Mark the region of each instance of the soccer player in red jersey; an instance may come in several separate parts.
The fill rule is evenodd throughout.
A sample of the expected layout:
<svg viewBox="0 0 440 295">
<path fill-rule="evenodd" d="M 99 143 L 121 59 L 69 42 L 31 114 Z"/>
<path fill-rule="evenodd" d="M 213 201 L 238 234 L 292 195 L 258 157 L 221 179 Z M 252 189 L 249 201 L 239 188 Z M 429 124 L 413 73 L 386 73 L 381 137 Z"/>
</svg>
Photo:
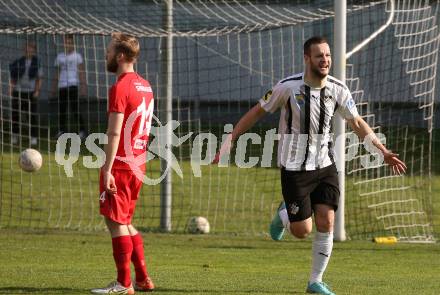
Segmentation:
<svg viewBox="0 0 440 295">
<path fill-rule="evenodd" d="M 151 85 L 134 71 L 134 65 L 139 53 L 139 41 L 134 37 L 120 33 L 114 33 L 106 52 L 107 70 L 117 75 L 117 81 L 111 88 L 109 93 L 108 114 L 108 127 L 107 132 L 108 142 L 105 148 L 106 160 L 100 172 L 100 212 L 104 217 L 112 238 L 113 254 L 117 270 L 117 280 L 111 283 L 107 287 L 90 290 L 95 294 L 134 294 L 134 290 L 145 291 L 151 291 L 155 288 L 146 270 L 142 237 L 131 223 L 137 199 L 143 182 L 136 174 L 136 170 L 145 172 L 146 149 L 153 113 L 154 101 Z M 130 262 L 133 262 L 136 274 L 135 282 L 133 287 L 130 275 Z"/>
</svg>

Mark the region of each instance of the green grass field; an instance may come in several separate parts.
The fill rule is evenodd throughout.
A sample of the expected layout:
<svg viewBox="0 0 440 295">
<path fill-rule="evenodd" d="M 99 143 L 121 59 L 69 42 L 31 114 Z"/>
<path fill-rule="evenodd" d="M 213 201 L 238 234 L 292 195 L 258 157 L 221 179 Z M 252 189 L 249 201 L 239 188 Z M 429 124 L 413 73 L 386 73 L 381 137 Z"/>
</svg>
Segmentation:
<svg viewBox="0 0 440 295">
<path fill-rule="evenodd" d="M 311 260 L 310 256 L 311 240 L 299 241 L 287 238 L 280 242 L 271 241 L 267 236 L 245 237 L 218 235 L 149 234 L 143 234 L 149 271 L 157 286 L 156 294 L 304 294 L 305 286 L 309 275 Z M 107 233 L 99 232 L 88 233 L 49 231 L 0 230 L 0 294 L 87 294 L 91 288 L 102 286 L 115 278 L 115 273 L 110 238 Z M 331 285 L 337 294 L 430 294 L 434 295 L 439 294 L 440 261 L 440 244 L 423 245 L 419 244 L 378 245 L 371 242 L 347 242 L 335 244 L 334 251 L 325 278 Z"/>
<path fill-rule="evenodd" d="M 173 228 L 178 234 L 164 234 L 156 233 L 159 224 L 160 208 L 159 186 L 144 186 L 133 221 L 143 230 L 149 270 L 157 286 L 157 294 L 304 294 L 311 263 L 311 237 L 302 242 L 289 237 L 281 242 L 271 242 L 266 233 L 268 224 L 280 199 L 279 171 L 275 169 L 240 169 L 236 167 L 222 168 L 202 166 L 202 178 L 193 177 L 189 161 L 181 161 L 184 179 L 174 176 L 173 195 Z M 60 166 L 55 163 L 52 152 L 43 154 L 45 164 L 39 172 L 33 174 L 23 173 L 17 166 L 18 151 L 3 152 L 0 163 L 0 294 L 87 294 L 91 288 L 103 286 L 116 277 L 110 240 L 97 209 L 98 170 L 83 168 L 82 157 L 74 167 L 74 178 L 67 178 Z M 400 191 L 360 198 L 355 195 L 366 188 L 354 185 L 356 179 L 348 174 L 346 185 L 347 198 L 346 219 L 350 236 L 358 240 L 335 244 L 333 255 L 325 277 L 337 294 L 440 294 L 438 279 L 440 275 L 440 244 L 412 244 L 378 245 L 368 241 L 368 230 L 375 235 L 385 233 L 372 213 L 365 210 L 366 201 L 381 202 L 380 198 L 399 198 Z M 440 231 L 440 176 L 434 174 L 431 180 L 431 193 L 426 185 L 427 179 L 418 175 L 392 179 L 379 184 L 383 187 L 392 186 L 398 181 L 411 186 L 404 194 L 414 194 L 418 198 L 426 197 L 425 204 L 433 224 L 433 230 L 438 240 Z M 193 215 L 207 216 L 216 233 L 205 236 L 183 235 L 188 217 Z M 159 162 L 153 161 L 149 168 L 150 176 L 159 174 Z M 354 230 L 362 230 L 355 235 Z"/>
</svg>

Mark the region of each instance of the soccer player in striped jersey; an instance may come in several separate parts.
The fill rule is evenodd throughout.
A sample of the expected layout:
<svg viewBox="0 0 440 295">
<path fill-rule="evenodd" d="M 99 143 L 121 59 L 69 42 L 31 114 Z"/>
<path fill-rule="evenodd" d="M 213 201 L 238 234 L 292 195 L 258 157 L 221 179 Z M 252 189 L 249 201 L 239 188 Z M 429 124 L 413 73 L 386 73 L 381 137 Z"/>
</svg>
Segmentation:
<svg viewBox="0 0 440 295">
<path fill-rule="evenodd" d="M 112 238 L 113 255 L 117 270 L 117 280 L 111 283 L 107 287 L 90 290 L 95 294 L 134 294 L 134 290 L 151 291 L 155 288 L 146 270 L 142 237 L 131 223 L 136 204 L 142 184 L 138 172 L 143 175 L 145 171 L 146 151 L 154 104 L 153 94 L 150 84 L 134 71 L 134 64 L 139 53 L 139 44 L 137 39 L 131 36 L 115 32 L 107 49 L 107 71 L 117 74 L 117 81 L 111 88 L 109 93 L 108 114 L 108 143 L 105 148 L 106 159 L 100 175 L 100 212 L 103 216 Z M 130 274 L 130 261 L 134 264 L 136 275 L 133 288 Z"/>
<path fill-rule="evenodd" d="M 302 239 L 308 236 L 312 230 L 312 213 L 315 218 L 316 231 L 312 248 L 312 269 L 306 292 L 329 295 L 334 294 L 322 280 L 323 275 L 331 255 L 333 244 L 333 228 L 335 212 L 338 208 L 339 196 L 338 174 L 334 160 L 331 121 L 337 111 L 350 125 L 353 130 L 361 139 L 371 143 L 383 154 L 384 160 L 392 169 L 394 173 L 400 174 L 405 172 L 406 166 L 397 156 L 382 145 L 369 126 L 359 115 L 354 101 L 348 88 L 340 81 L 330 76 L 331 55 L 328 43 L 323 37 L 312 37 L 304 43 L 304 53 L 305 71 L 286 78 L 277 83 L 257 104 L 242 117 L 233 130 L 230 143 L 225 144 L 216 156 L 215 162 L 218 162 L 223 152 L 230 148 L 231 144 L 267 113 L 272 113 L 281 108 L 279 131 L 281 137 L 278 147 L 278 164 L 281 169 L 281 180 L 284 202 L 282 202 L 270 226 L 271 239 L 280 240 L 286 230 L 296 237 Z"/>
</svg>

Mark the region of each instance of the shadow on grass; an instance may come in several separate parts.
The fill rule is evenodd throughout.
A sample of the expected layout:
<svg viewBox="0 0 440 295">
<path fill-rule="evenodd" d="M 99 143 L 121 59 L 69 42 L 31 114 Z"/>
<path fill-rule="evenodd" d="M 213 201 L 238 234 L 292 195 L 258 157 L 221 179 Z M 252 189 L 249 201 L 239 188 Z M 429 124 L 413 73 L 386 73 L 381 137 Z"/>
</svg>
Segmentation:
<svg viewBox="0 0 440 295">
<path fill-rule="evenodd" d="M 67 288 L 48 288 L 28 287 L 0 287 L 0 294 L 86 294 L 90 293 L 90 290 L 81 289 Z"/>
<path fill-rule="evenodd" d="M 342 247 L 333 247 L 337 251 L 342 250 L 345 252 L 369 252 L 373 253 L 384 252 L 389 252 L 396 253 L 401 252 L 403 253 L 408 252 L 410 253 L 419 250 L 425 252 L 440 252 L 440 246 L 437 244 L 398 244 L 396 245 L 375 245 L 370 248 L 362 247 L 361 245 L 358 247 L 352 245 L 352 248 Z"/>
<path fill-rule="evenodd" d="M 259 291 L 253 290 L 239 290 L 241 291 L 233 290 L 218 290 L 196 289 L 182 289 L 164 288 L 158 287 L 154 289 L 154 293 L 177 293 L 200 294 L 227 294 L 229 293 L 234 294 L 238 293 L 243 294 L 280 294 L 283 292 L 277 291 L 271 291 L 263 290 Z M 304 294 L 304 292 L 296 291 L 290 291 L 289 289 L 289 294 Z"/>
<path fill-rule="evenodd" d="M 48 288 L 26 287 L 0 287 L 0 294 L 90 294 L 90 290 L 88 289 L 61 288 Z M 218 290 L 196 289 L 182 289 L 164 288 L 158 287 L 154 289 L 154 293 L 167 293 L 165 294 L 174 293 L 203 294 L 229 294 L 227 293 L 235 294 L 238 290 Z M 241 290 L 237 293 L 253 294 L 280 294 L 280 291 L 272 291 L 263 290 L 259 291 L 253 290 Z M 303 292 L 290 291 L 288 292 L 291 294 L 303 294 Z"/>
<path fill-rule="evenodd" d="M 207 246 L 204 248 L 215 249 L 228 249 L 245 250 L 253 250 L 258 248 L 259 247 L 247 246 L 243 246 L 225 245 L 223 246 Z"/>
</svg>

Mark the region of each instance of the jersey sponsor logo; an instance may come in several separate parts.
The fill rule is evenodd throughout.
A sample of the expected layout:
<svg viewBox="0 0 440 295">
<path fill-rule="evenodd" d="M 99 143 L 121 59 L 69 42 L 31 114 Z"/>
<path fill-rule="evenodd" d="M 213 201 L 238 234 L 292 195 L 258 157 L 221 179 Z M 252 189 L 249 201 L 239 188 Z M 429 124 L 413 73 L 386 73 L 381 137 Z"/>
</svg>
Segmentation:
<svg viewBox="0 0 440 295">
<path fill-rule="evenodd" d="M 136 139 L 134 143 L 134 144 L 133 148 L 135 149 L 139 149 L 141 150 L 146 149 L 147 145 L 147 140 L 140 139 Z"/>
<path fill-rule="evenodd" d="M 150 86 L 136 85 L 135 86 L 136 90 L 139 92 L 152 92 L 152 88 Z"/>
<path fill-rule="evenodd" d="M 270 90 L 262 97 L 264 98 L 262 98 L 265 103 L 269 102 L 270 99 L 272 95 L 272 90 Z"/>
</svg>

